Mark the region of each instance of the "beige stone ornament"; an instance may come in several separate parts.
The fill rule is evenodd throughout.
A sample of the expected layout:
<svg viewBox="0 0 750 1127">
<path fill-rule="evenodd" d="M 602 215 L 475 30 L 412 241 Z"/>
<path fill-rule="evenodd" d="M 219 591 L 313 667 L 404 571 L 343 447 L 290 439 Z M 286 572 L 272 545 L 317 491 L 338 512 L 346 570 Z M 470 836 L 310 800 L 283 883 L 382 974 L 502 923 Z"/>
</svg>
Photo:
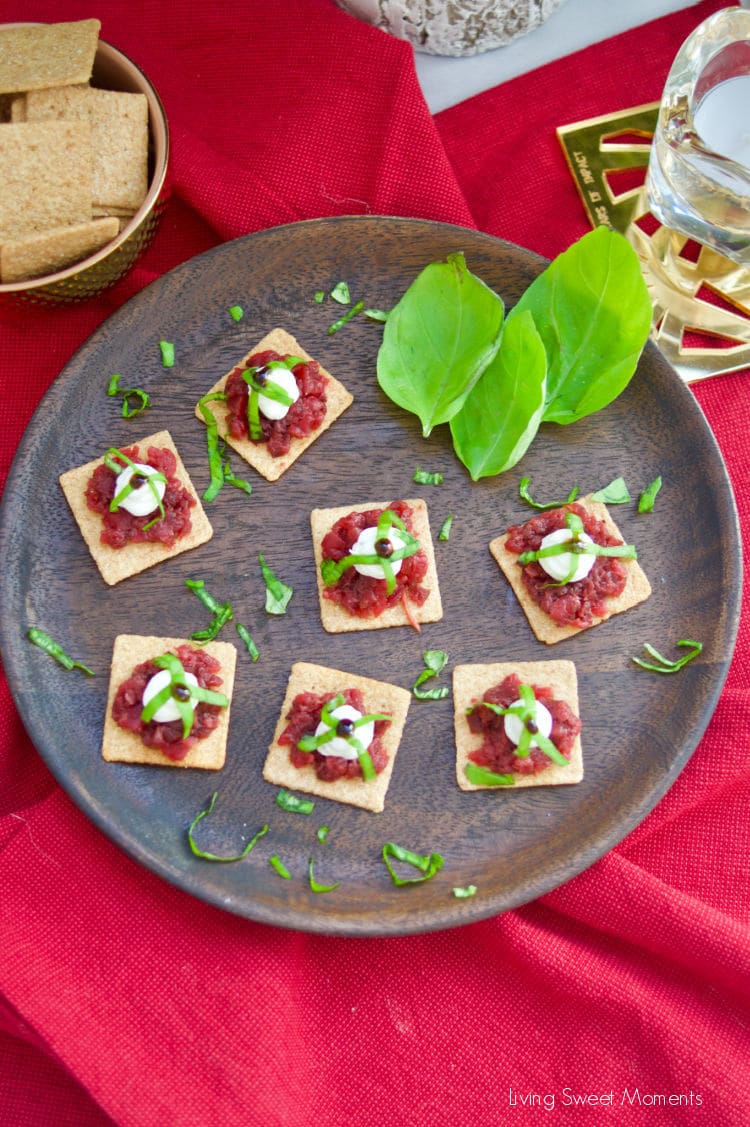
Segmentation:
<svg viewBox="0 0 750 1127">
<path fill-rule="evenodd" d="M 564 0 L 335 0 L 339 7 L 398 38 L 410 41 L 416 50 L 435 55 L 468 56 L 499 47 L 540 26 Z"/>
</svg>

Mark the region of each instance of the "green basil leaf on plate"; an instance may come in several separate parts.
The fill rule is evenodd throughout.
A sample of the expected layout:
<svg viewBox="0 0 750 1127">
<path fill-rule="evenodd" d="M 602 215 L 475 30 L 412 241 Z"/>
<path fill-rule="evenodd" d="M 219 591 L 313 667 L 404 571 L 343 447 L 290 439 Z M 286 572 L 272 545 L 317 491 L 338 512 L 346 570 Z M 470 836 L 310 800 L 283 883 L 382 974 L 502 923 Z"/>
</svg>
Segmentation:
<svg viewBox="0 0 750 1127">
<path fill-rule="evenodd" d="M 606 406 L 624 390 L 633 374 L 652 325 L 652 306 L 635 251 L 623 236 L 602 226 L 588 233 L 557 257 L 524 293 L 514 309 L 531 312 L 548 354 L 547 402 L 542 421 L 569 424 Z"/>
<path fill-rule="evenodd" d="M 500 343 L 504 316 L 504 303 L 488 286 L 468 270 L 463 253 L 449 254 L 445 262 L 432 263 L 422 270 L 390 313 L 386 321 L 377 362 L 377 379 L 384 393 L 399 406 L 417 415 L 422 423 L 423 436 L 427 437 L 434 426 L 449 421 L 460 409 L 473 386 L 496 353 Z"/>
<path fill-rule="evenodd" d="M 500 349 L 473 388 L 460 411 L 451 419 L 450 426 L 455 452 L 474 480 L 501 473 L 516 464 L 523 456 L 537 432 L 545 406 L 547 360 L 544 345 L 529 311 L 513 312 L 506 319 Z"/>
</svg>

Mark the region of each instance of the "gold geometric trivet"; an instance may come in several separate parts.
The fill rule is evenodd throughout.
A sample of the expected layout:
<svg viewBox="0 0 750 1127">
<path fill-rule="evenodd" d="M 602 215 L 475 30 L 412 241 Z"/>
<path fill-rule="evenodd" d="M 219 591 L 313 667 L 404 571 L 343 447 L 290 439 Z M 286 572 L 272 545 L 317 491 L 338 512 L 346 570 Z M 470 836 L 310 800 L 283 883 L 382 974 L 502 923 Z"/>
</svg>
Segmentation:
<svg viewBox="0 0 750 1127">
<path fill-rule="evenodd" d="M 750 367 L 750 270 L 659 224 L 650 212 L 643 184 L 660 103 L 653 103 L 557 128 L 557 135 L 592 226 L 606 225 L 625 235 L 637 251 L 654 310 L 652 338 L 686 384 Z"/>
</svg>

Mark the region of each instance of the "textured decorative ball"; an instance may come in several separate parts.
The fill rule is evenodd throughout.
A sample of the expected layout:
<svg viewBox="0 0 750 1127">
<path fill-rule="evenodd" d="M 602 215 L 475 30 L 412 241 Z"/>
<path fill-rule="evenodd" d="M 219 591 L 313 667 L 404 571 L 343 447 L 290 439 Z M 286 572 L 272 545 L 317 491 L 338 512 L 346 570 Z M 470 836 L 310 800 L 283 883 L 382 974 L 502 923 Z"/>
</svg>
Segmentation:
<svg viewBox="0 0 750 1127">
<path fill-rule="evenodd" d="M 463 56 L 475 54 L 504 45 L 542 24 L 564 0 L 335 0 L 339 7 L 394 36 L 410 41 L 416 50 L 438 55 Z"/>
</svg>

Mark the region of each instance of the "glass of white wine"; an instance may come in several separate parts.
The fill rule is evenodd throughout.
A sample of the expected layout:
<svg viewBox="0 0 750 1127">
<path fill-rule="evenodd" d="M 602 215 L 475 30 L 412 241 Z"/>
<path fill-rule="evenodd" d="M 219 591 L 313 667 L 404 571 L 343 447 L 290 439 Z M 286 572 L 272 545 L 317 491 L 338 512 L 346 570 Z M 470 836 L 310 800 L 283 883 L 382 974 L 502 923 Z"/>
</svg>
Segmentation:
<svg viewBox="0 0 750 1127">
<path fill-rule="evenodd" d="M 646 188 L 652 213 L 665 226 L 688 236 L 746 267 L 750 267 L 750 0 L 744 0 L 743 6 L 722 9 L 698 26 L 684 43 L 674 61 L 665 86 L 652 146 Z"/>
</svg>

